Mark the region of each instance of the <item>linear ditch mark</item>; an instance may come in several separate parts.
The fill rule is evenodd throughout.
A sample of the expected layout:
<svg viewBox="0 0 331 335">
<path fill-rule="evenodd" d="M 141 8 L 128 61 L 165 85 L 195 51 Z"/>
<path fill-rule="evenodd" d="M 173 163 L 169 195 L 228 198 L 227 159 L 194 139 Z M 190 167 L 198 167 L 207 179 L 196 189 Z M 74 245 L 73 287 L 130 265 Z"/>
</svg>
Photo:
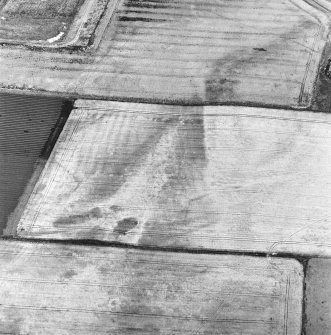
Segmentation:
<svg viewBox="0 0 331 335">
<path fill-rule="evenodd" d="M 306 259 L 301 263 L 303 267 L 303 287 L 302 304 L 302 309 L 301 318 L 302 316 L 301 325 L 301 335 L 306 335 L 307 324 L 308 322 L 307 307 L 307 303 L 306 296 L 307 298 L 306 291 L 306 284 L 308 265 L 309 259 Z"/>
<path fill-rule="evenodd" d="M 183 107 L 193 107 L 224 106 L 247 107 L 255 108 L 276 109 L 280 110 L 299 111 L 317 112 L 326 113 L 330 112 L 330 110 L 327 111 L 319 110 L 310 106 L 304 107 L 299 107 L 288 105 L 284 105 L 268 103 L 245 101 L 231 101 L 209 102 L 207 103 L 200 98 L 195 97 L 183 99 L 184 98 L 175 98 L 171 99 L 167 98 L 144 98 L 134 97 L 112 96 L 107 96 L 91 94 L 82 94 L 74 93 L 66 94 L 62 92 L 48 92 L 46 93 L 39 90 L 31 90 L 29 93 L 33 92 L 34 95 L 58 97 L 69 100 L 73 100 L 80 99 L 84 100 L 111 101 L 130 103 L 141 103 L 155 105 L 165 105 Z M 9 93 L 13 90 L 6 88 L 0 87 L 0 92 Z M 24 92 L 23 88 L 15 88 L 15 93 L 17 94 L 16 89 L 18 89 L 22 92 Z"/>
<path fill-rule="evenodd" d="M 82 239 L 78 240 L 74 239 L 61 239 L 39 238 L 38 239 L 26 237 L 8 236 L 0 236 L 0 241 L 2 240 L 16 242 L 23 242 L 39 244 L 50 244 L 95 247 L 111 247 L 115 248 L 148 251 L 189 254 L 216 255 L 227 255 L 246 256 L 266 258 L 280 258 L 297 260 L 300 264 L 304 265 L 312 258 L 316 258 L 316 256 L 309 256 L 301 254 L 291 253 L 273 253 L 249 251 L 223 250 L 207 249 L 176 247 L 162 247 L 154 245 L 135 245 L 127 243 L 112 241 L 106 241 L 86 239 Z"/>
<path fill-rule="evenodd" d="M 126 21 L 143 22 L 165 22 L 168 20 L 162 19 L 158 19 L 142 17 L 132 17 L 121 15 L 122 16 L 118 16 L 117 20 L 120 21 Z"/>
<path fill-rule="evenodd" d="M 155 3 L 146 3 L 145 1 L 139 2 L 130 0 L 132 1 L 124 3 L 122 9 L 117 11 L 117 21 L 121 22 L 125 21 L 138 22 L 156 22 L 160 23 L 170 21 L 163 18 L 155 18 L 158 9 L 165 9 L 172 8 L 172 4 L 167 2 Z M 153 12 L 148 11 L 150 9 L 154 9 L 157 11 Z M 145 11 L 142 9 L 146 9 Z"/>
<path fill-rule="evenodd" d="M 35 95 L 46 97 L 60 98 L 74 101 L 78 99 L 83 100 L 110 101 L 128 103 L 139 103 L 166 106 L 191 107 L 207 107 L 212 106 L 219 107 L 223 106 L 259 108 L 279 110 L 298 111 L 320 113 L 330 113 L 331 109 L 327 110 L 319 110 L 318 108 L 310 106 L 306 107 L 299 107 L 287 105 L 282 105 L 270 103 L 264 103 L 245 101 L 239 101 L 209 102 L 207 103 L 196 97 L 193 97 L 189 99 L 184 99 L 176 98 L 172 99 L 156 98 L 140 98 L 134 97 L 112 96 L 97 96 L 93 94 L 85 94 L 71 93 L 66 95 L 61 92 L 45 92 L 37 90 L 33 90 L 25 93 L 31 93 L 26 96 Z M 4 94 L 18 94 L 16 90 L 14 92 L 10 89 L 0 87 L 0 91 Z M 20 94 L 25 91 L 20 88 Z M 331 97 L 331 90 L 330 92 L 330 99 Z M 76 107 L 72 108 L 76 110 Z"/>
<path fill-rule="evenodd" d="M 125 8 L 138 8 L 155 9 L 168 9 L 169 7 L 169 3 L 142 3 L 130 1 L 129 0 L 126 4 L 125 2 Z"/>
<path fill-rule="evenodd" d="M 258 108 L 273 109 L 295 111 L 312 111 L 310 107 L 298 107 L 292 106 L 267 103 L 249 102 L 251 101 L 243 102 L 234 101 L 216 102 L 210 102 L 206 103 L 200 99 L 192 97 L 191 99 L 170 99 L 146 98 L 126 97 L 124 98 L 120 96 L 112 96 L 108 97 L 84 94 L 83 95 L 73 94 L 72 93 L 71 98 L 74 99 L 104 101 L 111 101 L 127 103 L 141 103 L 146 104 L 167 106 L 190 107 L 198 107 L 221 106 L 248 107 L 253 108 Z"/>
</svg>

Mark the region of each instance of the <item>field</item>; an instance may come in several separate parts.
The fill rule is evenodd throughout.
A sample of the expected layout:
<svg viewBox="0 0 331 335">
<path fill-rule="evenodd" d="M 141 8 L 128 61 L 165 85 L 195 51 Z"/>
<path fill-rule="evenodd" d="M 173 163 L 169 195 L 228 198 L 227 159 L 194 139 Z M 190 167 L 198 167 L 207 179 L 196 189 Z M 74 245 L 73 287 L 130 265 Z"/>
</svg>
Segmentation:
<svg viewBox="0 0 331 335">
<path fill-rule="evenodd" d="M 161 335 L 327 335 L 331 334 L 331 224 L 331 38 L 331 0 L 76 0 L 72 1 L 48 0 L 0 0 L 0 90 L 21 93 L 20 97 L 8 94 L 0 103 L 0 234 L 4 227 L 0 245 L 0 333 L 28 335 L 62 334 Z M 67 99 L 61 118 L 57 118 L 62 101 L 54 96 Z"/>
<path fill-rule="evenodd" d="M 2 17 L 0 21 L 0 32 L 1 38 L 28 40 L 44 40 L 52 38 L 62 32 L 66 32 L 69 28 L 75 15 L 82 4 L 84 0 L 71 0 L 67 1 L 63 0 L 47 0 L 40 1 L 36 0 L 32 1 L 17 0 L 8 0 L 0 6 L 0 16 Z"/>
<path fill-rule="evenodd" d="M 146 246 L 178 247 L 192 249 L 250 251 L 270 253 L 277 252 L 324 256 L 331 256 L 330 239 L 330 149 L 331 128 L 329 115 L 278 110 L 238 107 L 183 107 L 88 101 L 77 101 L 78 108 L 73 111 L 48 163 L 32 194 L 19 223 L 17 233 L 22 237 L 113 241 Z"/>
<path fill-rule="evenodd" d="M 5 334 L 59 334 L 63 335 L 82 334 L 86 335 L 99 334 L 143 335 L 150 334 L 167 335 L 178 334 L 182 335 L 223 334 L 231 335 L 246 334 L 262 335 L 271 334 L 280 334 L 299 335 L 301 319 L 302 280 L 303 276 L 302 266 L 294 260 L 276 258 L 269 260 L 265 258 L 224 255 L 203 255 L 164 253 L 153 251 L 128 250 L 115 248 L 101 248 L 88 246 L 60 245 L 2 241 L 0 248 L 0 267 L 2 271 L 0 290 L 0 333 Z"/>
<path fill-rule="evenodd" d="M 328 32 L 328 15 L 300 0 L 273 1 L 251 0 L 245 2 L 245 7 L 240 0 L 204 1 L 200 0 L 166 1 L 142 1 L 122 0 L 110 2 L 112 6 L 104 16 L 101 25 L 105 28 L 94 38 L 100 42 L 96 47 L 94 56 L 79 54 L 62 54 L 57 56 L 43 52 L 36 52 L 30 55 L 22 50 L 0 50 L 0 58 L 4 65 L 1 80 L 2 88 L 14 83 L 19 87 L 26 85 L 54 92 L 76 93 L 84 96 L 157 102 L 196 104 L 206 104 L 232 103 L 286 106 L 301 108 L 309 106 L 313 100 L 314 86 Z M 70 2 L 71 6 L 64 7 L 59 2 L 59 13 L 67 13 L 55 19 L 47 15 L 41 19 L 17 15 L 3 21 L 1 34 L 5 37 L 46 40 L 67 31 L 73 9 L 79 2 Z M 15 10 L 21 11 L 20 6 L 13 6 Z M 39 11 L 46 8 L 46 3 Z M 32 21 L 31 29 L 27 29 Z"/>
<path fill-rule="evenodd" d="M 62 104 L 62 99 L 35 97 L 26 97 L 23 95 L 8 95 L 0 94 L 0 201 L 0 235 L 10 215 L 17 205 L 18 200 L 30 178 L 33 172 L 36 163 L 51 133 L 51 130 L 55 125 L 60 115 Z"/>
</svg>

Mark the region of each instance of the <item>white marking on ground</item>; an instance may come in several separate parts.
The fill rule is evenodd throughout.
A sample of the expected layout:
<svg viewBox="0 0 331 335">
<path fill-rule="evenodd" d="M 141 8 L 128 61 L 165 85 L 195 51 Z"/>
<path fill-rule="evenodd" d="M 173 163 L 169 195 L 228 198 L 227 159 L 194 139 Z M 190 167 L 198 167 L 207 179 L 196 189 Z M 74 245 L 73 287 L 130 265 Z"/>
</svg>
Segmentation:
<svg viewBox="0 0 331 335">
<path fill-rule="evenodd" d="M 64 32 L 61 32 L 56 36 L 47 40 L 47 42 L 52 43 L 53 43 L 61 38 L 64 34 Z"/>
</svg>

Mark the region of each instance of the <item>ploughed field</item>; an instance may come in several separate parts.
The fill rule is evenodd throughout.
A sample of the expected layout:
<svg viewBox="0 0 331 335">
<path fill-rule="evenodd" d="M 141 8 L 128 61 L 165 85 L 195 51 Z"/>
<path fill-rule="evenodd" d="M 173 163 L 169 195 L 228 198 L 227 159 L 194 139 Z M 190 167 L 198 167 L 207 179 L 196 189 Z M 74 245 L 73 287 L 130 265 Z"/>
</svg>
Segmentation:
<svg viewBox="0 0 331 335">
<path fill-rule="evenodd" d="M 36 163 L 56 123 L 62 108 L 63 99 L 53 98 L 36 97 L 21 95 L 9 95 L 1 94 L 0 97 L 0 233 L 6 225 L 9 216 L 15 208 L 19 199 L 33 172 L 35 163 Z"/>
</svg>

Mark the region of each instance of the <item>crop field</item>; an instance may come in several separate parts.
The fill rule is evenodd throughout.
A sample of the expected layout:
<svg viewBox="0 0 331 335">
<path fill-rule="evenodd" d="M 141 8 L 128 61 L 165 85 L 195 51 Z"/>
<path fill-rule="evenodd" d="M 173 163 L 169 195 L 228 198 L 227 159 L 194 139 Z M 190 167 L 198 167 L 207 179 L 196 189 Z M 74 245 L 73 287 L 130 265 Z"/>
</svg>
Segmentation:
<svg viewBox="0 0 331 335">
<path fill-rule="evenodd" d="M 7 86 L 13 81 L 22 86 L 20 77 L 25 78 L 23 83 L 50 91 L 72 93 L 96 97 L 123 99 L 136 99 L 154 102 L 201 104 L 237 103 L 285 106 L 305 108 L 312 103 L 314 91 L 314 85 L 328 32 L 328 17 L 324 12 L 300 0 L 275 1 L 247 0 L 244 7 L 241 1 L 184 0 L 180 1 L 143 1 L 122 0 L 108 2 L 112 6 L 104 15 L 102 34 L 96 34 L 95 39 L 100 41 L 92 58 L 87 54 L 61 54 L 58 58 L 44 52 L 36 52 L 30 55 L 20 50 L 10 52 L 15 54 L 15 61 L 6 56 L 6 50 L 0 50 L 0 58 L 4 65 L 2 85 Z M 58 1 L 56 11 L 52 6 L 47 15 L 40 18 L 17 14 L 3 21 L 1 35 L 6 36 L 15 35 L 31 39 L 53 38 L 60 32 L 66 32 L 72 15 L 81 2 L 76 1 L 68 2 Z M 41 2 L 39 7 L 19 7 L 20 3 L 8 2 L 1 12 L 10 11 L 20 13 L 38 11 L 43 14 L 51 1 Z M 14 24 L 19 17 L 22 27 Z M 58 14 L 58 19 L 53 19 L 51 13 Z"/>
<path fill-rule="evenodd" d="M 18 0 L 9 0 L 4 2 L 6 3 L 2 6 L 2 13 L 5 14 L 15 15 L 30 16 L 39 16 L 43 18 L 49 17 L 52 18 L 58 18 L 58 16 L 62 18 L 72 17 L 76 12 L 78 6 L 85 0 L 34 0 L 30 1 Z"/>
<path fill-rule="evenodd" d="M 222 250 L 249 250 L 263 252 L 291 252 L 299 254 L 331 255 L 329 215 L 330 150 L 331 127 L 328 115 L 267 109 L 223 106 L 219 107 L 175 107 L 141 104 L 86 101 L 81 100 L 75 104 L 81 107 L 73 111 L 21 218 L 17 231 L 20 236 L 36 238 L 80 239 L 112 241 L 149 246 L 196 248 Z"/>
<path fill-rule="evenodd" d="M 17 0 L 4 0 L 0 6 L 0 32 L 1 38 L 30 40 L 45 40 L 53 37 L 57 35 L 61 32 L 65 32 L 69 27 L 74 17 L 84 0 L 45 0 L 41 1 L 35 0 L 31 1 Z"/>
</svg>

